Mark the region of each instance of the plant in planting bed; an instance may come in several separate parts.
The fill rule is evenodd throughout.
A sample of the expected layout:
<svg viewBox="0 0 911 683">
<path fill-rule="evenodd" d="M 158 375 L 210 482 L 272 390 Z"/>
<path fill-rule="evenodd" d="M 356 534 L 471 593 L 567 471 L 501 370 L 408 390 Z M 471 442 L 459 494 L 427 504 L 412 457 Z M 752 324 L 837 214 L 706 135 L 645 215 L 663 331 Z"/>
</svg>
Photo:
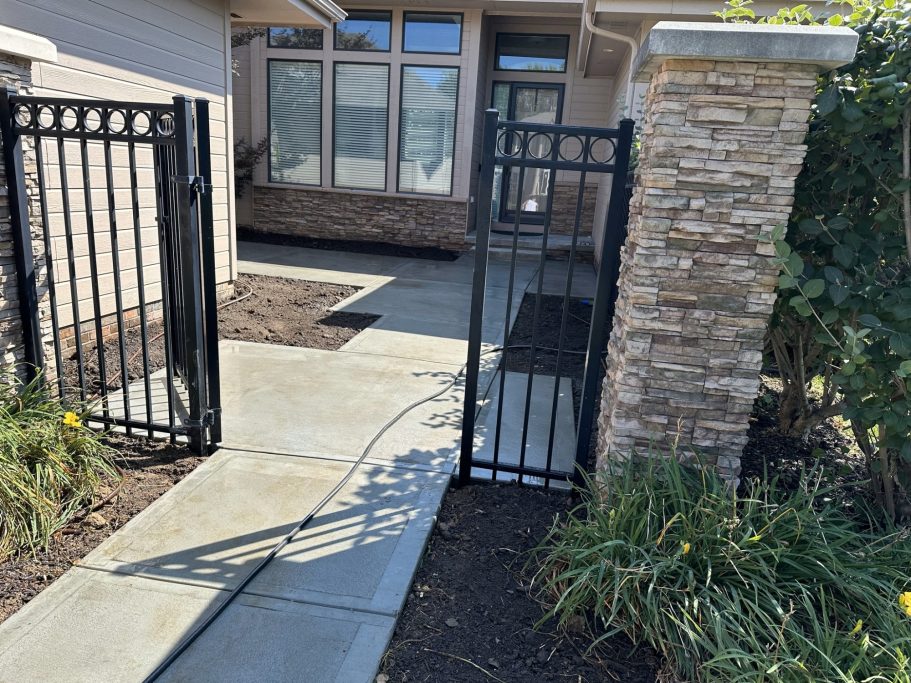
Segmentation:
<svg viewBox="0 0 911 683">
<path fill-rule="evenodd" d="M 50 394 L 39 378 L 25 384 L 9 373 L 0 379 L 0 559 L 21 550 L 33 550 L 47 546 L 52 536 L 89 502 L 102 481 L 119 476 L 111 457 L 115 451 L 101 443 L 97 434 L 83 425 L 84 408 L 68 406 Z"/>
<path fill-rule="evenodd" d="M 750 480 L 739 494 L 711 470 L 680 464 L 675 456 L 630 459 L 602 481 L 590 481 L 581 505 L 551 531 L 534 556 L 540 567 L 536 580 L 551 609 L 564 625 L 584 618 L 598 640 L 623 632 L 636 644 L 649 644 L 666 658 L 668 679 L 692 681 L 809 682 L 911 681 L 911 579 L 911 541 L 906 533 L 874 526 L 873 515 L 851 519 L 833 500 L 818 471 L 805 472 L 798 490 L 781 493 L 772 481 Z"/>
</svg>

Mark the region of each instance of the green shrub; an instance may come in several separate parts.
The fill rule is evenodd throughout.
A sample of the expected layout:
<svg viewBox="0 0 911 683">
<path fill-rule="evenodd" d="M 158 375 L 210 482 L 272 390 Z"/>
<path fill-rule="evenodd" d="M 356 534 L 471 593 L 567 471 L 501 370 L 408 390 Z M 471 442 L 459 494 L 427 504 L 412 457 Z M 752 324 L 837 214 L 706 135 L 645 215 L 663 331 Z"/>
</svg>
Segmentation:
<svg viewBox="0 0 911 683">
<path fill-rule="evenodd" d="M 599 493 L 583 492 L 583 503 L 551 531 L 534 557 L 540 567 L 535 581 L 563 625 L 583 617 L 599 640 L 623 632 L 637 644 L 647 644 L 662 654 L 675 681 L 892 681 L 911 682 L 911 599 L 909 573 L 911 566 L 911 541 L 905 533 L 871 531 L 873 522 L 848 518 L 830 499 L 831 490 L 821 489 L 818 473 L 805 474 L 799 491 L 786 494 L 775 491 L 774 483 L 746 482 L 740 495 L 711 471 L 680 465 L 675 458 L 632 459 L 598 485 Z"/>
<path fill-rule="evenodd" d="M 33 550 L 47 546 L 53 534 L 68 522 L 90 500 L 103 479 L 119 476 L 111 458 L 113 451 L 101 443 L 97 434 L 82 425 L 82 416 L 64 406 L 58 399 L 52 398 L 38 379 L 25 385 L 10 374 L 0 378 L 0 558 L 21 550 Z"/>
</svg>

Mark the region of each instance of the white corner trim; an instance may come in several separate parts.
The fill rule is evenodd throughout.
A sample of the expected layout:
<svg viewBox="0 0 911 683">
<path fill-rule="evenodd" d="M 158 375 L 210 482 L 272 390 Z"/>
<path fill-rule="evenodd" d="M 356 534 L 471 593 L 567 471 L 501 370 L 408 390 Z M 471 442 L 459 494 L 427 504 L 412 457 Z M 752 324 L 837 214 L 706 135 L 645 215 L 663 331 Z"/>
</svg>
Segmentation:
<svg viewBox="0 0 911 683">
<path fill-rule="evenodd" d="M 0 24 L 0 54 L 7 54 L 27 59 L 33 62 L 57 62 L 57 49 L 54 43 L 44 37 L 6 26 Z"/>
<path fill-rule="evenodd" d="M 652 28 L 640 50 L 632 71 L 635 81 L 647 81 L 663 62 L 670 59 L 686 59 L 724 61 L 777 62 L 814 65 L 822 72 L 853 62 L 858 41 L 858 33 L 846 27 L 661 21 Z"/>
</svg>

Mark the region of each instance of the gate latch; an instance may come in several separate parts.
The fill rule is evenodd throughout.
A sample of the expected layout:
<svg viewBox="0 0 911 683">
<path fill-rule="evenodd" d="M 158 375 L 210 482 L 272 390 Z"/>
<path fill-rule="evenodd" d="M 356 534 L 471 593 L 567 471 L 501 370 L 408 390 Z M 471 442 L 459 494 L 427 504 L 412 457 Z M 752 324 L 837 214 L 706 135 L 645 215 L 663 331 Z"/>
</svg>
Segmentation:
<svg viewBox="0 0 911 683">
<path fill-rule="evenodd" d="M 189 186 L 191 190 L 196 192 L 199 194 L 204 194 L 211 191 L 212 187 L 211 183 L 206 183 L 204 176 L 173 176 L 172 178 L 174 182 L 181 184 L 185 184 Z"/>
</svg>

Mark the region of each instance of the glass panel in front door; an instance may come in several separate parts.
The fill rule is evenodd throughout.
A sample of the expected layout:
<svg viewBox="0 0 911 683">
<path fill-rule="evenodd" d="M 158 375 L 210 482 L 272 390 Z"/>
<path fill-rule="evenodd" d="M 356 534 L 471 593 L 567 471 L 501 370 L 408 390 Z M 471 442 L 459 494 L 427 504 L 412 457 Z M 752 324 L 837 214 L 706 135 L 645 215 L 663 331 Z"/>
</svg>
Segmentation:
<svg viewBox="0 0 911 683">
<path fill-rule="evenodd" d="M 512 119 L 521 122 L 545 124 L 553 124 L 557 122 L 560 96 L 560 90 L 552 87 L 514 85 L 512 96 L 513 114 Z M 545 209 L 547 190 L 551 171 L 547 169 L 526 168 L 520 200 L 522 212 L 520 222 L 541 222 Z M 512 169 L 506 175 L 506 209 L 513 221 L 517 200 L 516 195 L 519 173 L 517 169 Z M 532 148 L 527 151 L 536 156 L 547 155 L 547 138 L 540 136 L 531 142 Z"/>
</svg>

